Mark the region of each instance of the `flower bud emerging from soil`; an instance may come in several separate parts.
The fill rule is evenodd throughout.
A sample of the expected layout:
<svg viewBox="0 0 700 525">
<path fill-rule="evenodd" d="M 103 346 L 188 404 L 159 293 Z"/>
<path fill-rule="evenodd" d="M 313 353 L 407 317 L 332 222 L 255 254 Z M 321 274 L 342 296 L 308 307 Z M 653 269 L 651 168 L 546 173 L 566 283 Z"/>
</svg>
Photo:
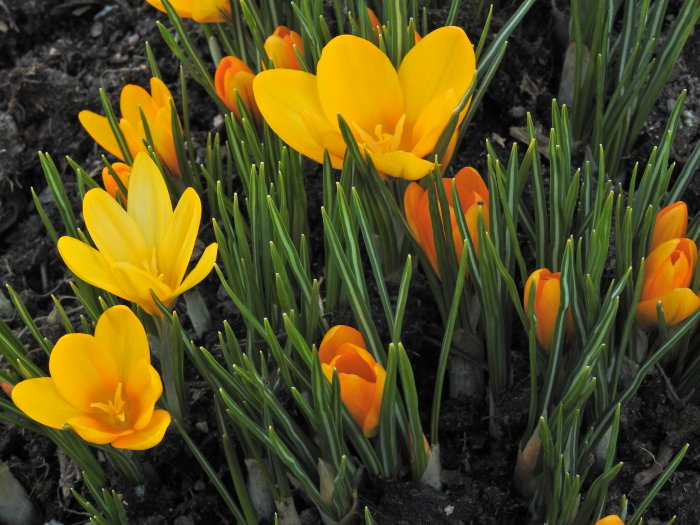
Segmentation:
<svg viewBox="0 0 700 525">
<path fill-rule="evenodd" d="M 376 435 L 386 373 L 385 369 L 377 362 L 367 350 L 361 332 L 351 327 L 343 325 L 339 325 L 331 328 L 326 334 L 319 348 L 319 356 L 323 372 L 328 380 L 332 381 L 334 368 L 337 372 L 340 385 L 341 398 L 367 438 Z"/>
<path fill-rule="evenodd" d="M 688 217 L 688 212 L 687 205 L 682 200 L 665 207 L 657 213 L 655 221 L 653 237 L 651 248 L 653 250 L 662 243 L 672 239 L 685 237 L 687 229 Z"/>
<path fill-rule="evenodd" d="M 214 80 L 217 94 L 224 102 L 228 108 L 237 118 L 241 117 L 236 98 L 236 94 L 240 97 L 241 101 L 252 118 L 258 123 L 261 119 L 260 114 L 254 97 L 252 85 L 255 76 L 251 69 L 239 58 L 232 56 L 227 56 L 221 60 L 216 70 Z"/>
<path fill-rule="evenodd" d="M 153 447 L 161 441 L 171 419 L 167 411 L 154 408 L 162 393 L 162 383 L 159 374 L 150 363 L 150 352 L 145 331 L 137 317 L 126 306 L 115 306 L 105 311 L 98 320 L 94 336 L 86 334 L 69 334 L 60 338 L 52 350 L 49 360 L 50 377 L 28 379 L 17 384 L 12 393 L 13 402 L 28 416 L 44 425 L 58 429 L 68 425 L 84 440 L 96 444 L 110 444 L 117 448 L 140 450 Z"/>
<path fill-rule="evenodd" d="M 662 243 L 650 253 L 645 262 L 643 283 L 642 290 L 636 313 L 636 320 L 643 324 L 655 324 L 657 320 L 657 302 L 661 302 L 664 314 L 664 320 L 667 325 L 674 325 L 682 321 L 700 308 L 700 297 L 688 288 L 694 275 L 697 257 L 697 247 L 692 240 L 685 238 L 677 238 Z"/>
<path fill-rule="evenodd" d="M 560 272 L 552 273 L 548 268 L 542 268 L 532 273 L 526 283 L 524 293 L 524 308 L 527 314 L 529 310 L 530 291 L 531 286 L 535 286 L 534 309 L 536 324 L 536 337 L 539 344 L 548 354 L 551 350 L 556 321 L 560 305 Z M 569 307 L 566 314 L 566 328 L 568 333 L 573 333 L 573 318 Z"/>
<path fill-rule="evenodd" d="M 480 207 L 487 232 L 489 225 L 489 191 L 479 173 L 471 167 L 465 167 L 460 170 L 454 178 L 443 178 L 443 183 L 449 207 L 452 235 L 456 256 L 460 261 L 462 253 L 462 237 L 454 211 L 453 192 L 452 187 L 454 181 L 460 203 L 472 242 L 478 251 L 478 215 Z M 430 262 L 434 270 L 438 273 L 438 263 L 429 203 L 429 192 L 421 187 L 418 183 L 412 183 L 407 187 L 404 197 L 404 210 L 408 224 L 415 238 Z"/>
<path fill-rule="evenodd" d="M 126 206 L 127 204 L 127 197 L 126 195 L 119 186 L 109 169 L 106 166 L 102 171 L 102 179 L 105 190 L 114 198 L 117 199 L 117 195 L 119 195 L 122 203 Z M 131 173 L 131 166 L 120 162 L 116 162 L 112 164 L 112 168 L 124 188 L 128 190 L 130 173 Z"/>
<path fill-rule="evenodd" d="M 294 31 L 289 29 L 285 26 L 279 26 L 274 31 L 266 40 L 264 44 L 264 48 L 268 56 L 276 69 L 284 68 L 289 69 L 301 70 L 302 68 L 296 55 L 295 48 L 298 50 L 299 54 L 303 56 L 304 49 L 302 40 L 300 35 Z"/>
<path fill-rule="evenodd" d="M 263 116 L 273 130 L 294 149 L 318 162 L 322 162 L 327 149 L 333 167 L 342 168 L 346 145 L 340 130 L 338 114 L 344 119 L 364 155 L 369 158 L 380 173 L 413 181 L 425 176 L 434 168 L 434 159 L 430 158 L 452 114 L 469 87 L 475 74 L 475 57 L 473 48 L 463 29 L 456 27 L 442 27 L 428 34 L 406 54 L 397 71 L 385 53 L 369 41 L 352 35 L 341 35 L 331 40 L 324 48 L 315 74 L 287 69 L 273 69 L 257 74 L 254 83 L 255 97 Z M 457 135 L 456 129 L 443 160 L 450 157 L 456 143 Z M 460 115 L 466 115 L 466 107 Z"/>
</svg>

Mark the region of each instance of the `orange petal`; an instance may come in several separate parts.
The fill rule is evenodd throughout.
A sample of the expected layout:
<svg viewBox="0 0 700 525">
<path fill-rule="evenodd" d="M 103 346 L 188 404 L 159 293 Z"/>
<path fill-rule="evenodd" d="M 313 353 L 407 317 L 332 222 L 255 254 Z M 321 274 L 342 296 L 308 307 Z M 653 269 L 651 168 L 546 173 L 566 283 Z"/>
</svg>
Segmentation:
<svg viewBox="0 0 700 525">
<path fill-rule="evenodd" d="M 377 386 L 375 382 L 369 382 L 359 376 L 347 374 L 339 373 L 338 376 L 340 382 L 341 398 L 348 408 L 353 417 L 360 427 L 365 433 L 366 421 L 367 417 L 373 409 Z M 375 424 L 377 421 L 370 421 L 370 424 Z"/>
<path fill-rule="evenodd" d="M 665 323 L 669 326 L 677 324 L 681 322 L 694 313 L 700 308 L 700 297 L 687 288 L 677 288 L 659 297 L 639 302 L 637 306 L 636 315 L 637 321 L 642 324 L 655 324 L 658 322 L 657 313 L 657 303 L 661 301 L 664 314 Z"/>
<path fill-rule="evenodd" d="M 117 426 L 106 425 L 104 422 L 97 418 L 84 415 L 71 418 L 66 421 L 77 434 L 86 441 L 96 444 L 107 444 L 112 442 L 119 437 L 133 433 L 133 430 L 129 428 L 121 428 Z"/>
<path fill-rule="evenodd" d="M 136 431 L 145 428 L 151 420 L 155 405 L 158 400 L 161 397 L 163 388 L 161 379 L 157 371 L 145 359 L 135 365 L 126 381 L 124 390 L 127 402 L 130 409 L 129 416 L 129 421 L 131 425 Z"/>
<path fill-rule="evenodd" d="M 333 358 L 338 352 L 342 344 L 349 343 L 358 347 L 366 348 L 363 337 L 357 329 L 344 325 L 337 325 L 330 328 L 324 337 L 319 347 L 319 356 L 321 363 L 330 363 Z"/>
<path fill-rule="evenodd" d="M 669 205 L 659 211 L 656 217 L 651 248 L 652 250 L 662 243 L 672 239 L 685 237 L 687 229 L 688 215 L 687 205 L 682 200 Z"/>
</svg>

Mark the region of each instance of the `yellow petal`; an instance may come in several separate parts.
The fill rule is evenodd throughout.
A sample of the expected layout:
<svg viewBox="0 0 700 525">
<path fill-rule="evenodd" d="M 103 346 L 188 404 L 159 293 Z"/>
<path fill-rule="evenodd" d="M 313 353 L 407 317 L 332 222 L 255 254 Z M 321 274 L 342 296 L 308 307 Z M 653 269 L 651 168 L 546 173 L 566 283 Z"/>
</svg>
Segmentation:
<svg viewBox="0 0 700 525">
<path fill-rule="evenodd" d="M 131 122 L 123 118 L 119 121 L 119 126 L 128 148 L 132 156 L 133 157 L 140 152 L 148 153 L 143 141 L 145 134 L 143 124 L 140 120 L 136 122 Z"/>
<path fill-rule="evenodd" d="M 155 404 L 161 396 L 163 388 L 161 379 L 157 371 L 147 361 L 143 360 L 135 366 L 126 382 L 125 389 L 126 400 L 130 409 L 129 418 L 131 425 L 136 431 L 145 428 L 150 421 L 153 413 Z"/>
<path fill-rule="evenodd" d="M 113 398 L 117 384 L 120 380 L 118 367 L 114 358 L 106 348 L 91 335 L 75 333 L 65 335 L 58 340 L 51 353 L 49 361 L 49 369 L 57 389 L 66 401 L 84 413 L 89 413 L 91 409 L 90 404 Z"/>
<path fill-rule="evenodd" d="M 164 234 L 173 213 L 170 197 L 163 176 L 153 160 L 146 153 L 141 153 L 136 156 L 133 164 L 128 191 L 128 214 L 138 226 L 149 248 L 149 253 L 158 246 Z"/>
<path fill-rule="evenodd" d="M 322 54 L 317 66 L 317 80 L 318 96 L 328 121 L 335 126 L 339 112 L 349 124 L 354 123 L 368 133 L 374 134 L 376 125 L 381 125 L 385 133 L 392 133 L 397 122 L 404 112 L 403 96 L 396 71 L 387 56 L 382 51 L 369 41 L 352 35 L 341 35 L 331 40 L 323 49 Z"/>
<path fill-rule="evenodd" d="M 405 133 L 404 138 L 404 147 L 418 157 L 423 157 L 433 152 L 438 141 L 459 101 L 454 91 L 450 88 L 448 91 L 432 99 L 426 106 L 415 122 L 412 127 L 411 133 Z"/>
<path fill-rule="evenodd" d="M 112 268 L 115 279 L 124 293 L 122 297 L 135 303 L 142 307 L 147 313 L 157 316 L 161 316 L 161 312 L 153 300 L 151 294 L 151 290 L 161 302 L 170 307 L 174 301 L 171 289 L 155 276 L 136 266 L 127 262 L 123 263 L 115 263 Z"/>
<path fill-rule="evenodd" d="M 138 224 L 105 190 L 95 188 L 89 191 L 83 201 L 83 212 L 86 225 L 91 237 L 97 248 L 109 263 L 125 261 L 139 266 L 146 260 L 150 260 L 151 253 Z"/>
<path fill-rule="evenodd" d="M 156 77 L 152 77 L 150 80 L 151 95 L 154 102 L 158 107 L 170 107 L 170 102 L 172 99 L 172 94 L 162 80 Z"/>
<path fill-rule="evenodd" d="M 120 96 L 120 108 L 122 117 L 134 125 L 142 120 L 139 108 L 143 111 L 144 115 L 148 118 L 155 114 L 156 106 L 150 94 L 145 89 L 140 86 L 132 84 L 127 84 L 122 90 Z"/>
<path fill-rule="evenodd" d="M 161 442 L 170 423 L 171 419 L 170 415 L 167 411 L 159 409 L 154 411 L 150 422 L 146 427 L 131 434 L 117 439 L 111 443 L 113 447 L 122 449 L 143 450 L 150 448 Z"/>
<path fill-rule="evenodd" d="M 441 97 L 451 88 L 458 100 L 466 93 L 474 76 L 476 62 L 473 48 L 467 36 L 461 28 L 452 26 L 437 29 L 428 34 L 410 50 L 404 58 L 398 70 L 398 76 L 404 96 L 405 112 L 407 116 L 407 125 L 411 128 L 434 99 Z"/>
<path fill-rule="evenodd" d="M 324 117 L 320 117 L 305 110 L 301 111 L 301 117 L 311 138 L 324 147 L 328 151 L 332 166 L 337 169 L 342 169 L 344 157 L 347 146 L 341 134 L 337 129 L 332 127 Z"/>
<path fill-rule="evenodd" d="M 324 123 L 324 129 L 331 125 L 326 119 L 318 97 L 316 85 L 316 77 L 309 73 L 286 69 L 264 71 L 256 75 L 253 85 L 255 99 L 262 115 L 274 132 L 295 150 L 322 164 L 325 146 L 317 142 L 310 133 L 302 116 L 302 112 L 306 111 L 310 114 L 318 117 L 319 121 Z"/>
<path fill-rule="evenodd" d="M 386 153 L 376 153 L 365 149 L 378 171 L 387 175 L 408 180 L 417 180 L 428 175 L 435 165 L 431 162 L 404 151 L 394 151 Z"/>
<path fill-rule="evenodd" d="M 659 297 L 644 301 L 638 303 L 636 314 L 637 321 L 643 324 L 655 324 L 658 322 L 656 304 L 661 301 L 663 309 L 665 323 L 669 326 L 677 324 L 681 322 L 694 313 L 700 308 L 700 297 L 687 288 L 677 288 Z"/>
<path fill-rule="evenodd" d="M 172 296 L 175 297 L 192 288 L 204 279 L 211 271 L 217 258 L 218 244 L 213 243 L 207 247 L 196 265 L 185 278 L 181 284 L 172 292 Z"/>
<path fill-rule="evenodd" d="M 164 277 L 165 283 L 173 289 L 177 288 L 182 281 L 191 257 L 199 229 L 201 217 L 201 201 L 194 188 L 187 188 L 182 195 L 166 226 L 160 241 L 157 246 L 157 256 L 159 268 Z"/>
<path fill-rule="evenodd" d="M 103 148 L 121 160 L 125 160 L 123 156 L 113 132 L 106 117 L 102 116 L 90 111 L 84 110 L 79 113 L 79 119 L 83 127 L 94 140 Z"/>
<path fill-rule="evenodd" d="M 58 250 L 64 262 L 68 267 L 77 277 L 90 284 L 118 296 L 122 296 L 123 292 L 114 279 L 109 268 L 109 264 L 101 253 L 90 246 L 77 239 L 68 236 L 64 236 L 59 239 L 57 246 Z"/>
<path fill-rule="evenodd" d="M 49 377 L 41 377 L 22 381 L 14 386 L 12 393 L 12 399 L 16 406 L 32 419 L 46 426 L 59 429 L 64 425 L 67 419 L 78 416 L 81 412 L 62 397 L 55 385 L 54 380 Z"/>
<path fill-rule="evenodd" d="M 360 332 L 356 329 L 352 327 L 344 325 L 337 325 L 330 328 L 324 337 L 319 347 L 319 358 L 322 363 L 330 363 L 340 350 L 341 346 L 347 343 L 363 348 L 367 348 Z"/>
<path fill-rule="evenodd" d="M 145 329 L 134 313 L 127 306 L 119 305 L 110 308 L 103 313 L 98 320 L 95 330 L 95 339 L 111 353 L 117 365 L 121 382 L 126 382 L 128 387 L 128 379 L 137 365 L 143 362 L 150 363 L 150 352 Z"/>
<path fill-rule="evenodd" d="M 230 5 L 229 0 L 194 0 L 191 2 L 192 6 L 192 18 L 196 21 L 202 23 L 209 23 L 226 22 L 230 17 Z"/>
<path fill-rule="evenodd" d="M 79 436 L 86 441 L 96 444 L 107 444 L 112 442 L 119 437 L 131 434 L 134 430 L 127 428 L 122 428 L 115 426 L 109 426 L 99 419 L 85 415 L 82 415 L 71 418 L 66 421 Z"/>
</svg>

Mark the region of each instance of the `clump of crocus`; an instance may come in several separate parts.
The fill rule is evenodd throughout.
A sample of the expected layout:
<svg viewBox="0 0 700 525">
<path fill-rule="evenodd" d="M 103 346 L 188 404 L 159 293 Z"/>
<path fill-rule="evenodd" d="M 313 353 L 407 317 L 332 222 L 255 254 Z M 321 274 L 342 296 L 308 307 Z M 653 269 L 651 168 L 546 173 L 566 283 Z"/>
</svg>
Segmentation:
<svg viewBox="0 0 700 525">
<path fill-rule="evenodd" d="M 193 188 L 186 188 L 174 211 L 162 173 L 146 153 L 139 153 L 135 159 L 129 183 L 127 209 L 122 208 L 106 191 L 96 188 L 89 191 L 83 201 L 83 213 L 87 229 L 97 249 L 73 237 L 63 236 L 58 241 L 59 253 L 70 270 L 80 279 L 120 297 L 135 302 L 151 315 L 160 316 L 160 311 L 150 292 L 169 308 L 173 306 L 179 295 L 196 285 L 208 275 L 214 264 L 217 253 L 217 243 L 208 246 L 191 272 L 185 277 L 199 229 L 201 214 L 201 200 Z"/>
<path fill-rule="evenodd" d="M 251 69 L 239 58 L 232 56 L 227 56 L 222 59 L 217 67 L 215 74 L 214 81 L 217 94 L 224 102 L 228 108 L 236 117 L 240 118 L 240 114 L 236 98 L 236 93 L 240 97 L 241 101 L 253 119 L 259 122 L 260 114 L 253 93 L 253 81 L 255 76 Z"/>
<path fill-rule="evenodd" d="M 105 190 L 116 200 L 118 195 L 124 205 L 128 204 L 126 194 L 122 191 L 109 168 L 105 167 L 102 171 L 102 179 Z M 114 172 L 124 188 L 128 190 L 130 173 L 131 173 L 131 166 L 120 162 L 116 162 L 111 165 Z"/>
<path fill-rule="evenodd" d="M 294 149 L 318 162 L 323 162 L 324 151 L 328 151 L 332 166 L 342 168 L 346 146 L 340 131 L 338 115 L 343 117 L 364 154 L 369 158 L 380 173 L 411 180 L 421 179 L 434 168 L 434 159 L 430 157 L 453 112 L 469 87 L 475 74 L 475 57 L 473 48 L 463 29 L 456 27 L 442 27 L 427 35 L 406 54 L 397 72 L 387 55 L 371 42 L 352 35 L 341 35 L 331 40 L 324 48 L 315 74 L 286 69 L 267 70 L 257 75 L 254 84 L 255 97 L 263 117 L 277 134 Z M 444 159 L 449 158 L 458 138 L 455 132 Z"/>
<path fill-rule="evenodd" d="M 454 182 L 470 236 L 475 248 L 478 248 L 478 213 L 481 208 L 486 229 L 488 231 L 489 199 L 489 193 L 488 188 L 479 174 L 474 168 L 466 167 L 460 170 L 454 178 L 442 178 L 449 207 L 453 240 L 455 252 L 459 261 L 462 254 L 462 238 L 454 211 L 452 184 Z M 415 238 L 430 262 L 434 270 L 438 274 L 438 264 L 429 204 L 429 192 L 417 183 L 412 183 L 407 187 L 404 197 L 404 210 L 408 224 Z"/>
<path fill-rule="evenodd" d="M 136 156 L 139 152 L 148 152 L 143 140 L 147 139 L 146 129 L 141 115 L 142 111 L 153 142 L 153 147 L 157 155 L 173 175 L 180 176 L 180 170 L 172 130 L 172 94 L 160 79 L 153 77 L 150 81 L 151 94 L 139 86 L 130 84 L 123 87 L 120 97 L 120 109 L 122 117 L 119 121 L 119 127 L 132 157 Z M 107 118 L 90 111 L 84 110 L 79 113 L 79 119 L 84 128 L 98 144 L 121 160 L 125 159 Z"/>
<path fill-rule="evenodd" d="M 331 328 L 326 334 L 318 349 L 323 373 L 330 382 L 333 377 L 333 369 L 337 371 L 340 384 L 341 398 L 367 438 L 376 435 L 377 431 L 386 371 L 372 356 L 367 350 L 363 337 L 359 331 L 351 327 L 343 325 L 339 325 Z"/>
<path fill-rule="evenodd" d="M 285 26 L 279 26 L 274 31 L 266 40 L 264 44 L 264 48 L 273 65 L 277 69 L 284 68 L 298 70 L 302 69 L 296 54 L 295 48 L 302 57 L 304 51 L 302 39 L 299 34 Z"/>
<path fill-rule="evenodd" d="M 196 21 L 202 23 L 226 22 L 231 19 L 230 6 L 230 0 L 170 0 L 170 4 L 181 18 L 191 18 Z M 167 12 L 161 0 L 146 0 L 149 4 L 163 12 Z"/>
<path fill-rule="evenodd" d="M 665 324 L 674 325 L 684 320 L 700 308 L 700 298 L 689 287 L 694 274 L 697 257 L 697 247 L 692 240 L 685 238 L 679 238 L 665 241 L 652 250 L 645 262 L 642 290 L 636 312 L 636 320 L 642 324 L 657 324 L 657 305 L 660 301 L 663 309 Z"/>
<path fill-rule="evenodd" d="M 651 251 L 664 242 L 673 239 L 682 238 L 686 235 L 688 219 L 688 212 L 687 205 L 682 201 L 678 201 L 665 207 L 657 213 L 655 221 Z"/>
<path fill-rule="evenodd" d="M 609 515 L 597 521 L 595 525 L 624 525 L 624 523 L 618 515 Z"/>
<path fill-rule="evenodd" d="M 97 444 L 110 444 L 116 448 L 141 450 L 153 447 L 161 441 L 170 422 L 170 413 L 154 407 L 162 393 L 162 384 L 159 374 L 150 363 L 150 353 L 146 333 L 138 318 L 126 306 L 115 306 L 105 311 L 98 320 L 94 335 L 74 333 L 61 337 L 53 348 L 49 360 L 50 377 L 33 378 L 18 383 L 12 391 L 12 400 L 26 415 L 44 425 L 58 429 L 68 425 L 84 440 Z"/>
<path fill-rule="evenodd" d="M 535 294 L 533 307 L 536 321 L 536 338 L 541 347 L 549 354 L 552 344 L 556 321 L 560 305 L 561 288 L 560 277 L 560 272 L 552 273 L 547 267 L 537 270 L 530 275 L 526 283 L 524 291 L 524 309 L 528 313 L 531 286 L 535 286 Z M 566 314 L 566 329 L 570 334 L 573 330 L 573 319 L 570 308 Z"/>
</svg>

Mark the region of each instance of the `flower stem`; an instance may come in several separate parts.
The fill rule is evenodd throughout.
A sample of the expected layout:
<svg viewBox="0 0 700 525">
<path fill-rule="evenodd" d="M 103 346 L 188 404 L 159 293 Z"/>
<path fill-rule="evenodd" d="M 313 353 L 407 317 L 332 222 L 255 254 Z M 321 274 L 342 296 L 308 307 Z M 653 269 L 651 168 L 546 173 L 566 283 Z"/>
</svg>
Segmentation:
<svg viewBox="0 0 700 525">
<path fill-rule="evenodd" d="M 187 412 L 186 408 L 184 390 L 184 355 L 183 348 L 178 336 L 180 330 L 173 330 L 173 322 L 164 317 L 155 320 L 158 334 L 158 355 L 161 364 L 166 402 L 167 407 L 173 418 L 183 423 Z"/>
</svg>

